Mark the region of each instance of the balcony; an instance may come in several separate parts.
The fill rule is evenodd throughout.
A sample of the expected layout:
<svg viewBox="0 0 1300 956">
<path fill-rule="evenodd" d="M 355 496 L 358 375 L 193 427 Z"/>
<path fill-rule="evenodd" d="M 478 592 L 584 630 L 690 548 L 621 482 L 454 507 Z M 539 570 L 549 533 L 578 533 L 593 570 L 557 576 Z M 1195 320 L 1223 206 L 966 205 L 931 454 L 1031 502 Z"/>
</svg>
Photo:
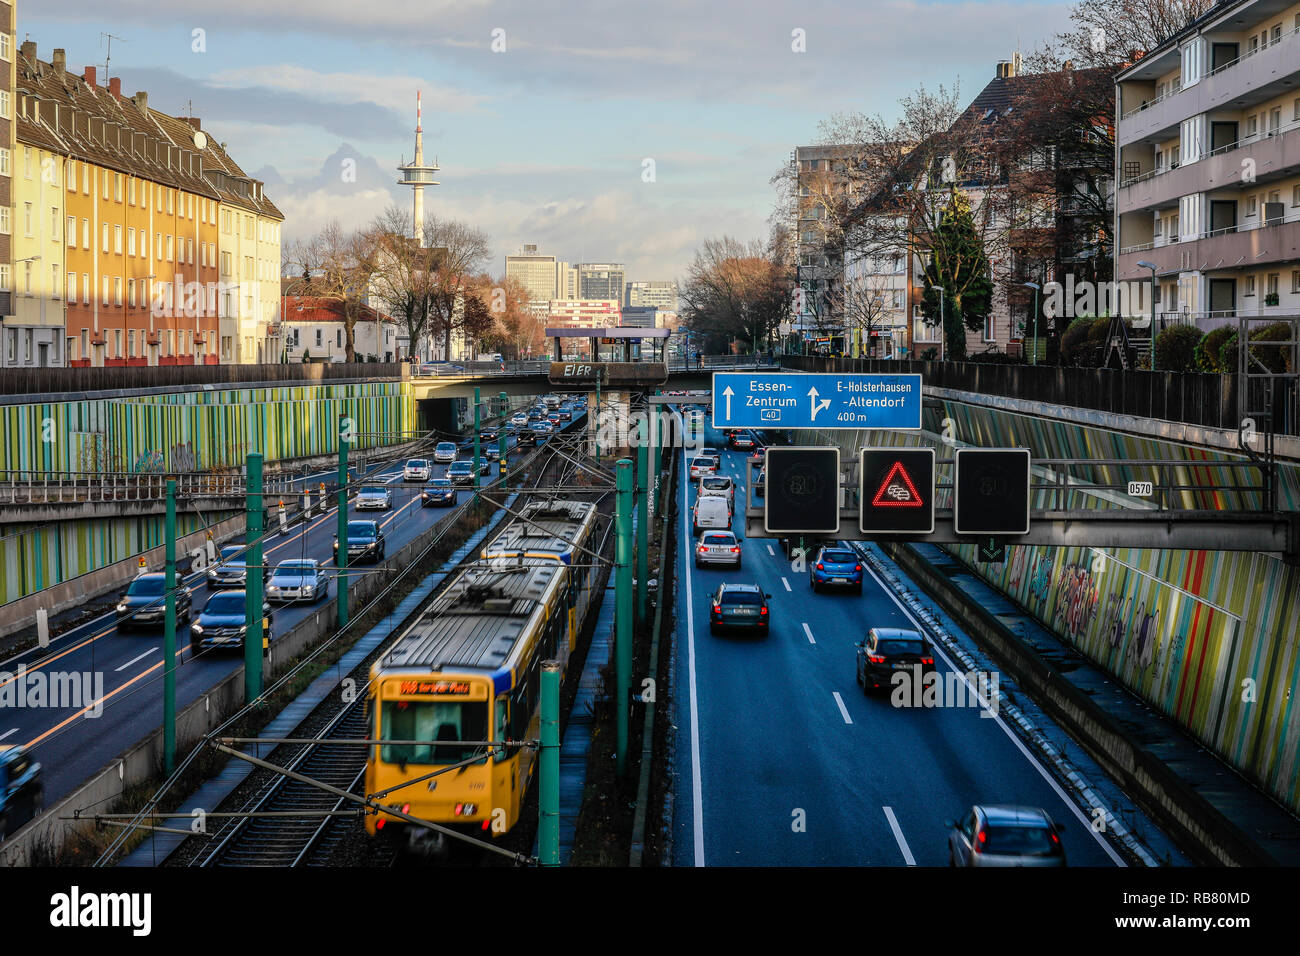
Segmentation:
<svg viewBox="0 0 1300 956">
<path fill-rule="evenodd" d="M 1255 165 L 1256 185 L 1295 174 L 1300 168 L 1300 121 L 1294 121 L 1276 130 L 1262 135 L 1257 134 L 1220 147 L 1195 162 L 1141 176 L 1122 184 L 1116 195 L 1116 209 L 1119 214 L 1150 208 L 1166 208 L 1177 204 L 1180 197 L 1230 187 L 1240 187 L 1244 159 L 1252 159 Z"/>
<path fill-rule="evenodd" d="M 1248 106 L 1265 101 L 1296 87 L 1294 83 L 1300 73 L 1300 31 L 1292 29 L 1278 39 L 1217 68 L 1199 81 L 1127 111 L 1121 116 L 1116 132 L 1116 145 L 1124 146 L 1143 139 L 1171 138 L 1182 120 L 1218 108 Z"/>
<path fill-rule="evenodd" d="M 1139 258 L 1154 262 L 1158 275 L 1170 275 L 1188 271 L 1209 271 L 1217 269 L 1259 268 L 1275 263 L 1296 261 L 1300 242 L 1300 211 L 1291 215 L 1254 228 L 1230 227 L 1159 245 L 1150 243 L 1123 247 L 1117 261 L 1117 280 L 1147 273 L 1136 265 Z"/>
</svg>

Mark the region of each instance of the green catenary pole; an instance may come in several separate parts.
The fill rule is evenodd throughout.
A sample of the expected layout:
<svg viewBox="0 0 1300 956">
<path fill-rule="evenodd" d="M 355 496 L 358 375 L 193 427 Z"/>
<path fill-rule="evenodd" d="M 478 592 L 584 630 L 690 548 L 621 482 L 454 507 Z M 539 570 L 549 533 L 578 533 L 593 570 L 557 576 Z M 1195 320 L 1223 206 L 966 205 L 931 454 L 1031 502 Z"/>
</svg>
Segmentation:
<svg viewBox="0 0 1300 956">
<path fill-rule="evenodd" d="M 560 706 L 560 663 L 554 659 L 542 662 L 541 673 L 539 787 L 539 858 L 542 866 L 560 866 L 559 846 Z"/>
<path fill-rule="evenodd" d="M 660 410 L 663 406 L 655 404 L 649 404 L 649 421 L 650 425 L 649 438 L 650 458 L 648 494 L 649 498 L 649 508 L 652 518 L 659 514 L 658 497 L 660 482 Z"/>
<path fill-rule="evenodd" d="M 615 558 L 616 580 L 616 695 L 615 700 L 617 719 L 617 774 L 623 777 L 627 771 L 628 718 L 630 683 L 632 659 L 632 614 L 633 610 L 632 577 L 632 502 L 633 484 L 631 459 L 623 458 L 616 463 L 616 547 Z"/>
<path fill-rule="evenodd" d="M 348 538 L 347 531 L 348 509 L 348 477 L 349 421 L 341 412 L 339 423 L 338 454 L 338 485 L 337 500 L 338 518 L 337 531 L 338 547 L 335 558 L 337 569 L 337 625 L 341 630 L 348 622 L 348 588 L 346 571 L 348 562 Z"/>
<path fill-rule="evenodd" d="M 649 423 L 643 420 L 638 429 L 638 445 L 635 484 L 636 531 L 635 543 L 636 553 L 635 588 L 636 621 L 639 627 L 644 627 L 647 621 L 648 532 L 649 521 L 648 510 L 648 473 L 649 451 L 647 446 Z"/>
<path fill-rule="evenodd" d="M 176 483 L 175 479 L 167 479 L 165 529 L 166 547 L 165 584 L 164 679 L 164 756 L 165 774 L 170 775 L 175 768 L 176 694 L 175 667 L 176 643 Z"/>
<path fill-rule="evenodd" d="M 509 410 L 509 395 L 503 391 L 499 393 L 499 400 L 502 410 L 502 419 L 498 434 L 498 447 L 499 475 L 504 485 L 508 472 L 507 445 L 506 427 Z"/>
<path fill-rule="evenodd" d="M 480 484 L 481 452 L 481 391 L 479 387 L 475 387 L 474 392 L 474 455 L 473 460 L 474 500 L 477 504 Z"/>
<path fill-rule="evenodd" d="M 601 380 L 598 368 L 595 384 L 596 406 L 594 420 L 589 414 L 587 427 L 590 429 L 595 425 L 595 456 L 598 461 L 601 456 L 601 447 L 599 437 L 600 414 L 601 398 Z"/>
<path fill-rule="evenodd" d="M 246 521 L 246 539 L 250 547 L 245 566 L 245 639 L 244 643 L 245 679 L 245 702 L 250 703 L 260 697 L 262 690 L 262 599 L 262 541 L 264 533 L 263 458 L 262 454 L 252 453 L 247 456 Z"/>
</svg>

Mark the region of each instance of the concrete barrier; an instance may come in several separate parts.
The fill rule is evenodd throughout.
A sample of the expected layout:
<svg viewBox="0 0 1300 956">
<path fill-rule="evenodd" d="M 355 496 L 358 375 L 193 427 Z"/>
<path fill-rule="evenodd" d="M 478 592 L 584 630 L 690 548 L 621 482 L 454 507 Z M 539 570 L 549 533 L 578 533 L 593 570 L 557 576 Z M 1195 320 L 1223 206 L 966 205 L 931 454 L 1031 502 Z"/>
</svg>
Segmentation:
<svg viewBox="0 0 1300 956">
<path fill-rule="evenodd" d="M 1263 849 L 1150 752 L 1131 741 L 1109 715 L 1080 690 L 1053 670 L 1029 647 L 984 608 L 971 604 L 960 589 L 907 545 L 879 542 L 880 547 L 992 656 L 1000 668 L 1026 692 L 1116 780 L 1130 797 L 1203 865 L 1256 866 L 1278 864 Z"/>
</svg>

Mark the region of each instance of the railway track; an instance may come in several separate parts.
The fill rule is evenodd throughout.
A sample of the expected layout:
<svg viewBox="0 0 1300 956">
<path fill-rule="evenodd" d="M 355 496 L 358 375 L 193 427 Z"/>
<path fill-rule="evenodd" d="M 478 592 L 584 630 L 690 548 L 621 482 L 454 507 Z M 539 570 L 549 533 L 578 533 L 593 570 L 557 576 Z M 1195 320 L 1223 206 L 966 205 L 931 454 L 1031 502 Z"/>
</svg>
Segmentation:
<svg viewBox="0 0 1300 956">
<path fill-rule="evenodd" d="M 185 865 L 201 867 L 298 867 L 331 866 L 349 834 L 348 823 L 356 823 L 356 803 L 283 774 L 257 770 L 251 777 L 260 783 L 224 812 L 236 812 L 190 856 Z M 364 745 L 315 746 L 308 745 L 281 745 L 270 759 L 279 766 L 350 793 L 362 793 L 367 749 Z M 365 706 L 370 664 L 386 651 L 386 641 L 368 655 L 349 675 L 356 681 L 356 699 L 329 716 L 318 708 L 291 736 L 306 739 L 363 739 L 370 733 Z M 533 480 L 533 488 L 565 486 L 581 468 L 576 462 L 581 428 L 571 434 L 561 433 L 538 450 L 545 457 Z M 371 846 L 368 866 L 392 865 L 396 860 L 395 849 Z M 524 495 L 555 495 L 555 491 L 535 491 Z M 606 541 L 613 522 L 606 524 Z"/>
</svg>

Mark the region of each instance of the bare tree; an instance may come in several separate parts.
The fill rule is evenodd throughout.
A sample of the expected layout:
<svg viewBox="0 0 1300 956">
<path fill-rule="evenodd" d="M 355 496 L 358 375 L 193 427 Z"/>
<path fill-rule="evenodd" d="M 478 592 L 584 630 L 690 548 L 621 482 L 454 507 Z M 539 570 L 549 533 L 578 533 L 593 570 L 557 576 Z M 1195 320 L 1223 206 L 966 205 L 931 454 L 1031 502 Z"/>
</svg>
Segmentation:
<svg viewBox="0 0 1300 956">
<path fill-rule="evenodd" d="M 375 248 L 375 271 L 372 282 L 372 292 L 382 304 L 386 312 L 397 320 L 407 336 L 410 357 L 417 353 L 420 344 L 429 333 L 436 272 L 440 257 L 437 251 L 420 245 L 411 236 L 411 217 L 409 212 L 397 206 L 391 206 L 375 220 L 368 233 Z"/>
<path fill-rule="evenodd" d="M 425 222 L 425 246 L 437 251 L 439 257 L 430 298 L 430 334 L 442 338 L 445 356 L 450 357 L 453 334 L 458 334 L 467 338 L 474 337 L 491 327 L 491 312 L 469 304 L 467 298 L 472 280 L 482 273 L 490 255 L 488 236 L 464 222 L 434 217 Z"/>
<path fill-rule="evenodd" d="M 1077 66 L 1117 66 L 1155 48 L 1190 25 L 1215 6 L 1216 0 L 1078 0 L 1069 16 L 1073 27 L 1057 37 L 1055 46 L 1072 58 Z"/>
<path fill-rule="evenodd" d="M 303 277 L 302 294 L 326 300 L 334 304 L 343 320 L 345 340 L 345 361 L 355 361 L 355 323 L 365 310 L 371 277 L 375 270 L 375 247 L 368 233 L 346 230 L 335 220 L 330 220 L 316 235 L 289 245 L 283 258 L 282 270 Z"/>
<path fill-rule="evenodd" d="M 731 237 L 705 240 L 695 256 L 680 294 L 682 324 L 704 336 L 706 347 L 719 350 L 729 346 L 733 339 L 756 348 L 766 344 L 788 310 L 789 288 L 784 270 L 768 256 L 761 242 L 745 243 Z"/>
<path fill-rule="evenodd" d="M 854 331 L 860 331 L 867 355 L 875 355 L 875 338 L 871 333 L 883 330 L 885 317 L 894 309 L 893 296 L 901 289 L 892 284 L 887 275 L 875 271 L 848 276 L 846 280 L 846 291 L 843 309 L 846 325 L 846 332 L 851 336 Z"/>
</svg>

